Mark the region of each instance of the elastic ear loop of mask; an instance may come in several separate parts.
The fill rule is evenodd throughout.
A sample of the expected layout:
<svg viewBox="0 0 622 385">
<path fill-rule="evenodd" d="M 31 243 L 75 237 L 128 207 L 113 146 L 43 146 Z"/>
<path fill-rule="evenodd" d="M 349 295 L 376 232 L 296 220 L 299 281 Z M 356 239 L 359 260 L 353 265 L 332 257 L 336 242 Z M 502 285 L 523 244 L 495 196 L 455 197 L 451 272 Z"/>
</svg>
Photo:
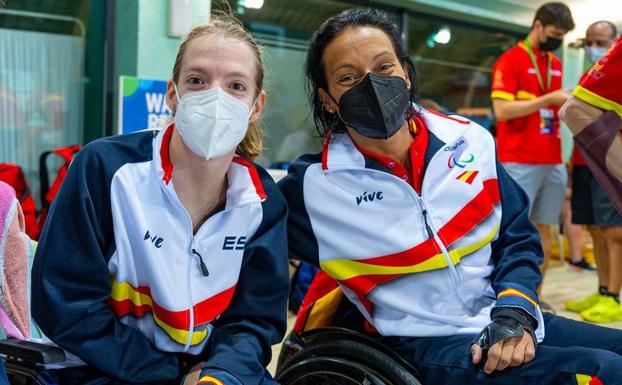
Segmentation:
<svg viewBox="0 0 622 385">
<path fill-rule="evenodd" d="M 173 81 L 173 85 L 176 97 L 178 101 L 178 106 L 180 102 L 180 100 L 178 94 L 178 93 L 175 81 L 174 83 Z M 171 114 L 174 118 L 176 112 L 177 111 L 171 111 Z M 156 128 L 154 126 L 153 131 L 154 137 L 156 133 Z M 171 124 L 169 119 L 169 125 Z"/>
<path fill-rule="evenodd" d="M 177 87 L 175 82 L 173 82 L 174 89 L 177 100 L 178 100 L 178 104 L 182 102 L 181 101 L 178 93 Z"/>
</svg>

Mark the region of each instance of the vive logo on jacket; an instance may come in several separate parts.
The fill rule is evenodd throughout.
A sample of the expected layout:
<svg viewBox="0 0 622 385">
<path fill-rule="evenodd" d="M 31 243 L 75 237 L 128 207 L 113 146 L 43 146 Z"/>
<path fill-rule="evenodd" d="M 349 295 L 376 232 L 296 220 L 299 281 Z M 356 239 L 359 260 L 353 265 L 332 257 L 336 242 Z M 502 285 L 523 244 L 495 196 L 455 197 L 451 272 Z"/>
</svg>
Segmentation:
<svg viewBox="0 0 622 385">
<path fill-rule="evenodd" d="M 163 238 L 156 235 L 154 235 L 152 236 L 148 230 L 147 230 L 144 236 L 144 240 L 151 240 L 151 241 L 157 249 L 162 247 L 163 240 L 164 242 Z"/>
<path fill-rule="evenodd" d="M 356 196 L 357 207 L 358 205 L 359 207 L 362 202 L 372 202 L 375 200 L 379 201 L 383 199 L 383 192 L 379 191 L 377 192 L 373 192 L 369 193 L 365 191 L 364 193 L 357 197 Z"/>
</svg>

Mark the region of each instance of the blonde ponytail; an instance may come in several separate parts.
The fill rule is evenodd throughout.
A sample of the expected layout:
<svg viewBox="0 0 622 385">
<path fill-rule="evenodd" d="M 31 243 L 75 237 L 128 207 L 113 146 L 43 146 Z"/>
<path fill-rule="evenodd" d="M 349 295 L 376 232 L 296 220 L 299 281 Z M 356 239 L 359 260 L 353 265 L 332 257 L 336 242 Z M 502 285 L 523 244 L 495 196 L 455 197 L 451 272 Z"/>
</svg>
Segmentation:
<svg viewBox="0 0 622 385">
<path fill-rule="evenodd" d="M 245 158 L 253 162 L 263 151 L 263 135 L 261 127 L 258 122 L 250 122 L 247 131 L 245 138 L 243 140 L 237 147 L 236 153 Z"/>
</svg>

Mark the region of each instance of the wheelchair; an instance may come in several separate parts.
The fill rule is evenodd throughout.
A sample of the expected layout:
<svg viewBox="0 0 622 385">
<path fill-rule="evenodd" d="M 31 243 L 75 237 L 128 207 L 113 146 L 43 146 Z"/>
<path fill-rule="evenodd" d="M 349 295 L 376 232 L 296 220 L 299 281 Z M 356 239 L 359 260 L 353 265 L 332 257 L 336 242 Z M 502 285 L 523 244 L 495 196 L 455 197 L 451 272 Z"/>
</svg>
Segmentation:
<svg viewBox="0 0 622 385">
<path fill-rule="evenodd" d="M 46 369 L 46 365 L 59 364 L 63 362 L 67 359 L 65 352 L 60 348 L 32 342 L 15 339 L 0 340 L 0 354 L 2 354 L 8 380 L 11 385 L 58 385 L 56 381 L 50 376 Z"/>
<path fill-rule="evenodd" d="M 311 295 L 305 298 L 310 305 L 298 315 L 297 324 L 284 341 L 278 358 L 275 379 L 280 385 L 421 385 L 418 370 L 392 350 L 377 340 L 354 330 L 364 330 L 364 318 L 349 300 L 344 298 L 340 290 L 331 288 L 337 283 L 328 281 L 327 294 L 314 299 Z M 9 381 L 11 385 L 59 385 L 47 370 L 51 365 L 61 366 L 68 358 L 61 348 L 16 339 L 0 340 L 0 355 L 2 355 Z"/>
<path fill-rule="evenodd" d="M 366 322 L 362 314 L 343 294 L 337 283 L 321 270 L 315 276 L 302 302 L 293 330 L 283 342 L 277 364 L 275 380 L 282 385 L 420 385 L 420 375 L 418 370 L 392 350 L 377 340 L 358 331 L 367 330 Z"/>
<path fill-rule="evenodd" d="M 277 366 L 276 381 L 283 385 L 421 385 L 417 378 L 419 374 L 415 368 L 390 349 L 372 338 L 345 328 L 327 327 L 298 333 L 292 332 L 283 343 Z M 61 348 L 19 340 L 10 339 L 0 341 L 0 354 L 4 356 L 4 362 L 10 385 L 60 385 L 48 374 L 45 365 L 59 364 L 66 360 L 65 352 Z"/>
<path fill-rule="evenodd" d="M 335 327 L 326 327 L 311 330 L 300 333 L 293 332 L 287 337 L 282 346 L 277 365 L 276 381 L 283 385 L 419 385 L 422 383 L 416 378 L 420 375 L 415 368 L 386 346 L 368 336 L 348 329 Z"/>
</svg>

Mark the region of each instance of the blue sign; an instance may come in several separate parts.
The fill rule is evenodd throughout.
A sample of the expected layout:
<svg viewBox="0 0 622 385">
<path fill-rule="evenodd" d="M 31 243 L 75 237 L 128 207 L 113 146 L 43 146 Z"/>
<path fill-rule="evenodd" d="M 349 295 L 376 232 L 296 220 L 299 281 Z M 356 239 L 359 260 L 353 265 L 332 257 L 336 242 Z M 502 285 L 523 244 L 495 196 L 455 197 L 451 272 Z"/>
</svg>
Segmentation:
<svg viewBox="0 0 622 385">
<path fill-rule="evenodd" d="M 128 76 L 121 76 L 119 92 L 120 97 L 119 104 L 118 132 L 121 134 L 126 134 L 146 129 L 152 129 L 164 127 L 170 122 L 171 111 L 167 105 L 165 96 L 167 81 L 160 80 L 144 79 Z"/>
</svg>

